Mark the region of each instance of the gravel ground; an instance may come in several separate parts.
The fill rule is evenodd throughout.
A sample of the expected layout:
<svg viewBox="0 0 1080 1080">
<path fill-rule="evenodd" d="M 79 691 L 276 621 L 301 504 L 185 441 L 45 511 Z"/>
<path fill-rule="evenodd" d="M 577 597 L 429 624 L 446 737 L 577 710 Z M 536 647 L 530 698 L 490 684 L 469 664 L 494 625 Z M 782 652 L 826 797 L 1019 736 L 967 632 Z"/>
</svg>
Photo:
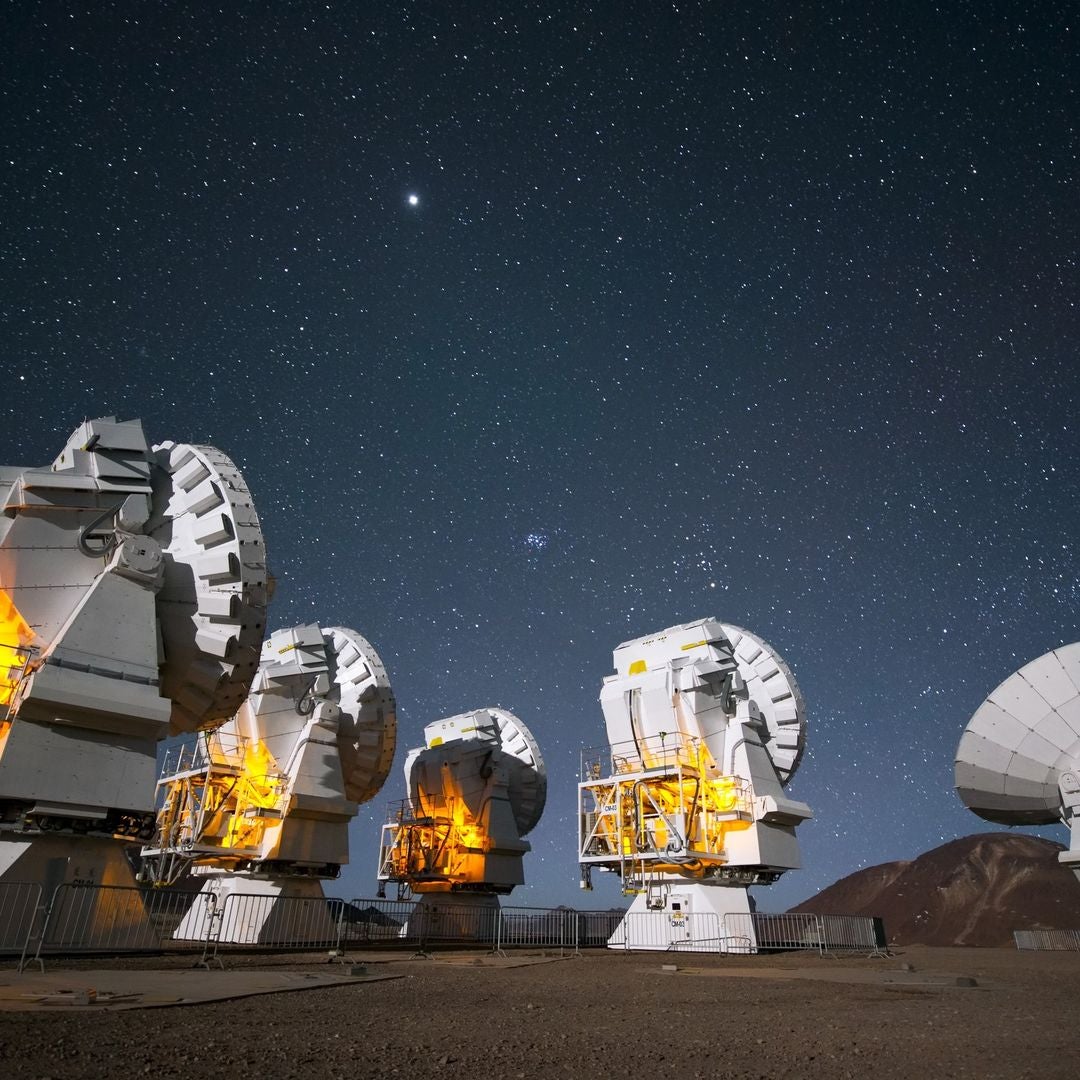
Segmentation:
<svg viewBox="0 0 1080 1080">
<path fill-rule="evenodd" d="M 710 957 L 589 952 L 580 958 L 513 957 L 505 963 L 477 956 L 440 956 L 431 961 L 370 957 L 374 970 L 402 975 L 401 979 L 198 1005 L 122 1012 L 0 1013 L 0 1076 L 14 1080 L 85 1080 L 115 1076 L 307 1078 L 488 1078 L 658 1076 L 725 1078 L 956 1077 L 1076 1077 L 1080 954 L 910 947 L 887 959 L 832 959 L 794 954 L 770 957 Z M 274 967 L 315 970 L 320 957 L 273 959 Z M 139 962 L 140 967 L 190 966 L 190 959 L 172 957 Z M 266 957 L 229 957 L 230 966 L 268 967 Z M 93 961 L 67 966 L 91 977 Z M 955 976 L 976 980 L 975 987 L 955 985 Z M 123 966 L 113 959 L 97 967 Z"/>
</svg>

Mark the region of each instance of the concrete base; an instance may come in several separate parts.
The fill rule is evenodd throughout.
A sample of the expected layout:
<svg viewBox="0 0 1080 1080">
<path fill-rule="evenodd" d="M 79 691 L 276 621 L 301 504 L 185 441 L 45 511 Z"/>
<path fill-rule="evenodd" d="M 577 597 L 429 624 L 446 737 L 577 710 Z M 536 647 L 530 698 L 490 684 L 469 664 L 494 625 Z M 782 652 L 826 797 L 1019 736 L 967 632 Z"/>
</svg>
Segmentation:
<svg viewBox="0 0 1080 1080">
<path fill-rule="evenodd" d="M 423 893 L 402 931 L 402 937 L 416 942 L 422 947 L 442 941 L 457 942 L 494 943 L 500 906 L 498 897 L 493 894 L 471 893 Z"/>
<path fill-rule="evenodd" d="M 235 874 L 209 874 L 198 896 L 173 935 L 176 940 L 206 941 L 213 921 L 218 942 L 231 944 L 319 947 L 336 943 L 336 920 L 325 898 L 321 880 L 306 878 L 264 879 Z M 220 931 L 215 928 L 220 918 Z"/>
<path fill-rule="evenodd" d="M 124 852 L 125 842 L 102 837 L 79 836 L 66 833 L 21 833 L 0 831 L 0 882 L 36 882 L 49 894 L 60 884 L 136 887 L 133 869 Z"/>
<path fill-rule="evenodd" d="M 608 942 L 608 948 L 632 950 L 725 953 L 757 953 L 757 948 L 748 890 L 744 887 L 707 885 L 676 878 L 662 881 L 636 897 L 623 920 Z"/>
<path fill-rule="evenodd" d="M 0 831 L 0 950 L 20 949 L 33 928 L 41 932 L 43 910 L 56 899 L 57 914 L 50 935 L 51 940 L 59 933 L 82 940 L 133 941 L 151 940 L 153 935 L 132 870 L 121 841 L 60 833 L 29 834 Z"/>
</svg>

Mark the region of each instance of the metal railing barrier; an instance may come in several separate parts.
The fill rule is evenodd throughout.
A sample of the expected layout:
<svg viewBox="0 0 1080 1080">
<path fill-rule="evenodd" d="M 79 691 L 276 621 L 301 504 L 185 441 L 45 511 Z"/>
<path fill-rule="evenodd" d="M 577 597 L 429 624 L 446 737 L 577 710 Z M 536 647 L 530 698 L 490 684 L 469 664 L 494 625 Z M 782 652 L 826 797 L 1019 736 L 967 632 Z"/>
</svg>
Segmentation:
<svg viewBox="0 0 1080 1080">
<path fill-rule="evenodd" d="M 578 947 L 605 947 L 617 930 L 625 915 L 625 911 L 616 909 L 595 911 L 583 910 L 576 911 Z"/>
<path fill-rule="evenodd" d="M 755 913 L 751 916 L 757 951 L 811 950 L 823 952 L 824 936 L 820 920 L 816 915 L 793 913 Z"/>
<path fill-rule="evenodd" d="M 815 951 L 822 955 L 834 955 L 840 953 L 865 953 L 869 956 L 886 956 L 887 946 L 880 920 L 858 916 L 817 915 L 808 913 L 729 913 L 723 917 L 722 934 L 726 952 Z"/>
<path fill-rule="evenodd" d="M 33 882 L 0 882 L 0 954 L 17 954 L 19 958 L 19 970 L 25 966 L 26 953 L 39 930 L 44 917 L 41 885 Z"/>
<path fill-rule="evenodd" d="M 345 903 L 342 915 L 342 947 L 354 947 L 401 946 L 408 943 L 408 927 L 417 905 L 417 901 L 355 898 Z"/>
<path fill-rule="evenodd" d="M 223 949 L 257 948 L 269 951 L 279 950 L 324 949 L 337 951 L 341 949 L 346 901 L 335 898 L 311 897 L 287 897 L 253 894 L 228 894 L 216 910 L 206 912 L 207 946 L 203 962 L 218 961 L 218 952 Z"/>
<path fill-rule="evenodd" d="M 822 915 L 818 917 L 821 940 L 821 952 L 826 955 L 841 953 L 864 953 L 870 956 L 885 956 L 889 952 L 881 920 L 869 917 L 834 915 Z"/>
<path fill-rule="evenodd" d="M 627 913 L 609 942 L 611 947 L 620 947 L 628 951 L 678 951 L 718 953 L 722 951 L 722 929 L 720 916 L 713 912 L 681 912 L 654 911 Z"/>
<path fill-rule="evenodd" d="M 222 899 L 210 892 L 61 884 L 43 904 L 44 892 L 37 882 L 0 883 L 0 951 L 19 956 L 19 971 L 30 961 L 44 967 L 44 956 L 66 954 L 180 951 L 202 950 L 202 964 L 221 963 L 220 952 L 239 949 L 270 951 L 326 949 L 339 956 L 348 948 L 414 948 L 419 955 L 436 945 L 479 945 L 499 953 L 516 948 L 552 949 L 579 954 L 583 947 L 610 947 L 633 951 L 656 951 L 751 954 L 761 951 L 814 950 L 825 956 L 844 952 L 883 956 L 887 949 L 880 919 L 829 915 L 657 911 L 625 913 L 618 909 L 603 911 L 438 902 L 437 898 L 405 901 L 231 894 Z M 1015 931 L 1017 949 L 1080 949 L 1080 931 Z"/>
<path fill-rule="evenodd" d="M 512 948 L 558 948 L 562 954 L 568 951 L 579 954 L 579 912 L 566 908 L 547 909 L 524 907 L 504 907 L 499 912 L 497 935 L 495 946 L 497 953 Z"/>
<path fill-rule="evenodd" d="M 496 948 L 500 910 L 496 907 L 473 907 L 453 905 L 441 905 L 437 902 L 419 901 L 410 916 L 403 939 L 416 947 L 418 954 L 425 954 L 429 946 L 457 944 L 486 945 Z"/>
<path fill-rule="evenodd" d="M 1080 951 L 1080 930 L 1018 930 L 1013 932 L 1014 940 L 1017 949 L 1023 951 Z"/>
<path fill-rule="evenodd" d="M 45 955 L 92 953 L 152 952 L 170 949 L 192 950 L 193 942 L 175 937 L 175 930 L 201 900 L 200 894 L 190 891 L 63 883 L 55 889 L 48 903 L 32 960 L 43 969 Z M 29 941 L 19 969 L 25 968 Z"/>
</svg>

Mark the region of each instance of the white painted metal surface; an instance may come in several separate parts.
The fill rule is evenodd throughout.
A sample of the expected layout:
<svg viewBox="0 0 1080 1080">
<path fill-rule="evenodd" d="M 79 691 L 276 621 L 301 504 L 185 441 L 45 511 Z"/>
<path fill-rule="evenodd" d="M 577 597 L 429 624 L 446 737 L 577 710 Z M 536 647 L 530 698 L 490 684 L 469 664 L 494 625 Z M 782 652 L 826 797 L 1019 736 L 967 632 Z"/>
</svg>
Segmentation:
<svg viewBox="0 0 1080 1080">
<path fill-rule="evenodd" d="M 249 696 L 235 716 L 179 758 L 158 783 L 163 795 L 155 839 L 142 853 L 156 880 L 173 880 L 186 865 L 206 881 L 203 893 L 223 903 L 225 896 L 257 894 L 265 898 L 248 912 L 249 919 L 277 920 L 274 899 L 323 896 L 319 879 L 335 877 L 348 858 L 348 828 L 361 802 L 369 800 L 384 783 L 392 761 L 396 738 L 396 706 L 387 674 L 375 650 L 360 634 L 345 628 L 308 624 L 274 632 L 263 645 L 260 667 Z"/>
<path fill-rule="evenodd" d="M 791 670 L 774 648 L 749 631 L 731 624 L 722 624 L 724 632 L 731 644 L 739 672 L 745 682 L 749 698 L 760 708 L 768 735 L 766 748 L 782 786 L 786 786 L 799 767 L 805 749 L 807 712 L 804 698 Z"/>
<path fill-rule="evenodd" d="M 605 678 L 600 695 L 611 756 L 586 751 L 579 791 L 579 854 L 585 887 L 590 887 L 593 869 L 617 872 L 627 893 L 636 895 L 631 915 L 666 910 L 676 921 L 686 916 L 686 903 L 701 916 L 749 913 L 748 886 L 774 882 L 781 874 L 800 865 L 795 828 L 813 815 L 806 804 L 790 798 L 783 790 L 799 766 L 805 746 L 806 706 L 792 672 L 773 648 L 748 630 L 710 618 L 681 624 L 619 645 L 613 655 L 615 674 Z M 635 933 L 630 924 L 620 931 L 624 942 Z M 635 920 L 655 932 L 655 921 Z"/>
<path fill-rule="evenodd" d="M 535 827 L 545 807 L 547 788 L 546 768 L 536 740 L 521 719 L 504 709 L 491 707 L 463 713 L 429 724 L 425 729 L 425 745 L 409 751 L 405 764 L 408 801 L 394 810 L 384 828 L 378 875 L 381 881 L 396 882 L 402 890 L 431 895 L 431 904 L 490 905 L 495 895 L 506 894 L 524 881 L 523 856 L 531 849 L 524 837 Z"/>
<path fill-rule="evenodd" d="M 968 808 L 987 820 L 1009 825 L 1041 825 L 1060 821 L 1070 828 L 1071 849 L 1058 856 L 1062 863 L 1073 867 L 1080 877 L 1080 642 L 1050 651 L 1011 674 L 989 695 L 968 723 L 958 745 L 955 767 L 955 784 L 961 799 Z"/>
<path fill-rule="evenodd" d="M 34 862 L 33 840 L 47 833 L 71 838 L 64 881 L 90 883 L 113 879 L 114 859 L 93 859 L 85 836 L 146 839 L 152 829 L 156 747 L 164 735 L 211 726 L 230 716 L 243 701 L 257 665 L 267 599 L 266 559 L 261 530 L 242 476 L 230 460 L 217 449 L 166 443 L 150 449 L 138 420 L 121 422 L 108 417 L 83 422 L 50 466 L 0 469 L 0 787 L 0 867 L 8 878 L 23 876 Z"/>
<path fill-rule="evenodd" d="M 754 724 L 762 728 L 764 747 L 777 780 L 785 787 L 798 768 L 805 747 L 806 703 L 789 667 L 772 647 L 748 630 L 710 618 L 670 627 L 662 632 L 619 644 L 612 657 L 617 673 L 605 679 L 601 695 L 610 746 L 675 733 L 705 740 L 721 772 L 730 753 L 724 737 L 732 727 L 729 717 L 739 699 L 748 702 L 747 715 L 752 710 Z"/>
<path fill-rule="evenodd" d="M 431 723 L 424 728 L 426 747 L 410 751 L 405 766 L 410 800 L 419 805 L 428 793 L 441 793 L 442 785 L 430 771 L 436 762 L 442 763 L 450 755 L 464 764 L 467 759 L 478 763 L 497 753 L 499 765 L 506 771 L 507 796 L 516 827 L 521 836 L 527 835 L 539 821 L 546 803 L 547 783 L 546 767 L 537 742 L 523 721 L 505 709 L 490 707 L 461 714 Z M 438 752 L 438 747 L 455 744 L 453 751 Z"/>
<path fill-rule="evenodd" d="M 243 702 L 259 664 L 267 602 L 267 566 L 263 536 L 250 493 L 239 471 L 225 455 L 214 447 L 164 443 L 154 448 L 155 499 L 146 532 L 160 544 L 165 571 L 157 608 L 166 655 L 162 670 L 162 693 L 172 701 L 171 733 L 199 730 L 232 716 Z"/>
</svg>

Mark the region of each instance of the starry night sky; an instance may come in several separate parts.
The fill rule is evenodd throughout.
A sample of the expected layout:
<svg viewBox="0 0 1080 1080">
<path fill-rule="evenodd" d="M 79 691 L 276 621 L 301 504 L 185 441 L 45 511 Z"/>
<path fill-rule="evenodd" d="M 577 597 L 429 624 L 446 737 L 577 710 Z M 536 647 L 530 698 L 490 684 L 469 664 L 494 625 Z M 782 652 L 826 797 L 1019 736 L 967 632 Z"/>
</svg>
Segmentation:
<svg viewBox="0 0 1080 1080">
<path fill-rule="evenodd" d="M 515 902 L 609 906 L 619 894 L 607 878 L 591 897 L 577 893 L 575 798 L 580 750 L 604 741 L 598 691 L 618 642 L 710 614 L 768 639 L 792 666 L 809 703 L 809 751 L 790 791 L 817 813 L 800 831 L 805 869 L 758 893 L 761 907 L 778 911 L 852 871 L 989 827 L 963 808 L 952 789 L 952 760 L 962 728 L 986 694 L 1021 663 L 1080 636 L 1076 563 L 1080 378 L 1077 15 L 1074 5 L 973 0 L 954 3 L 517 3 L 227 4 L 11 3 L 0 16 L 5 56 L 0 75 L 0 462 L 45 465 L 84 416 L 142 417 L 149 439 L 213 443 L 237 460 L 254 492 L 278 584 L 270 628 L 311 620 L 353 626 L 372 640 L 390 670 L 399 703 L 399 759 L 384 790 L 352 826 L 353 862 L 333 894 L 373 895 L 378 821 L 405 789 L 399 764 L 428 721 L 490 703 L 512 709 L 536 732 L 549 767 L 550 797 Z"/>
</svg>

